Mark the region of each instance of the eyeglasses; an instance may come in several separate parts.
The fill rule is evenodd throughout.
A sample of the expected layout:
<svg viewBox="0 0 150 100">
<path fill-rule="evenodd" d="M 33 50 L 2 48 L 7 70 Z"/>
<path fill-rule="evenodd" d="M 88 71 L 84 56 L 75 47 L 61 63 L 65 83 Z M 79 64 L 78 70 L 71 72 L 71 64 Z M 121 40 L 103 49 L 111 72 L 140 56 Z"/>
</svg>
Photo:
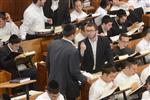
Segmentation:
<svg viewBox="0 0 150 100">
<path fill-rule="evenodd" d="M 96 30 L 86 30 L 86 32 L 96 32 Z"/>
</svg>

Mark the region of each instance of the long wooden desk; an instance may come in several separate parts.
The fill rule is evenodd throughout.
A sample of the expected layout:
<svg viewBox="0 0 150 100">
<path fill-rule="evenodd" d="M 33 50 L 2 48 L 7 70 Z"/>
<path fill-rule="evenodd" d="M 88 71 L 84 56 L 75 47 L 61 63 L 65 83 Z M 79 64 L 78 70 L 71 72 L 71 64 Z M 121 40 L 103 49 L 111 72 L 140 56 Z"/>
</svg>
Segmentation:
<svg viewBox="0 0 150 100">
<path fill-rule="evenodd" d="M 8 93 L 10 88 L 11 89 L 18 87 L 25 86 L 26 88 L 26 100 L 29 100 L 29 92 L 28 85 L 36 82 L 36 80 L 29 80 L 29 81 L 21 83 L 15 83 L 5 82 L 0 84 L 0 88 L 5 89 L 7 89 L 6 93 L 7 91 Z"/>
</svg>

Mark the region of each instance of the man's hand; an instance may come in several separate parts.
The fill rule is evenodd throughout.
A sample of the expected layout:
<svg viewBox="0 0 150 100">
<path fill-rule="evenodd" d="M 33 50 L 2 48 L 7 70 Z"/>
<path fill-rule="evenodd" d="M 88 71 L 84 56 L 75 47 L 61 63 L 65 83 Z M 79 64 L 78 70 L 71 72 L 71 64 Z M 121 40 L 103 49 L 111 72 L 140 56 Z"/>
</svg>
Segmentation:
<svg viewBox="0 0 150 100">
<path fill-rule="evenodd" d="M 47 22 L 50 24 L 53 24 L 53 22 L 52 18 L 48 18 Z"/>
<path fill-rule="evenodd" d="M 139 86 L 137 82 L 134 82 L 131 86 L 131 91 L 132 91 L 138 88 Z"/>
<path fill-rule="evenodd" d="M 11 22 L 12 20 L 9 13 L 5 13 L 6 21 L 7 21 Z"/>
<path fill-rule="evenodd" d="M 25 54 L 21 54 L 17 56 L 16 55 L 15 60 L 16 60 L 20 58 L 25 58 L 26 57 Z"/>
<path fill-rule="evenodd" d="M 87 83 L 91 85 L 93 82 L 91 78 L 87 77 Z"/>
<path fill-rule="evenodd" d="M 85 49 L 86 51 L 86 46 L 84 42 L 81 42 L 80 47 L 80 52 L 83 57 L 84 54 Z"/>
</svg>

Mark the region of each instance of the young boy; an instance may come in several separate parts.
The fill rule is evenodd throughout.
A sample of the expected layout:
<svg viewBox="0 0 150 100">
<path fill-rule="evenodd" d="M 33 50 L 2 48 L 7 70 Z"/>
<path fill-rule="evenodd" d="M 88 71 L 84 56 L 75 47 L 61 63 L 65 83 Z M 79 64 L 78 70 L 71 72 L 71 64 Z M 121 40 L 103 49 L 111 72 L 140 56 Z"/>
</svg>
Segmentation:
<svg viewBox="0 0 150 100">
<path fill-rule="evenodd" d="M 99 100 L 105 92 L 107 92 L 111 90 L 115 87 L 113 83 L 113 81 L 115 78 L 117 74 L 117 72 L 115 68 L 113 67 L 109 67 L 111 68 L 106 68 L 103 70 L 102 71 L 102 76 L 98 77 L 100 78 L 94 82 L 90 88 L 89 95 L 89 100 Z"/>
<path fill-rule="evenodd" d="M 50 82 L 49 80 L 48 87 L 47 91 L 42 94 L 35 99 L 37 100 L 64 100 L 64 98 L 62 94 L 60 94 L 59 89 L 59 85 L 55 80 L 51 80 Z"/>
<path fill-rule="evenodd" d="M 126 95 L 128 96 L 130 92 L 138 88 L 141 84 L 141 82 L 139 76 L 136 74 L 137 70 L 137 64 L 134 58 L 129 58 L 123 63 L 122 68 L 123 66 L 123 70 L 120 72 L 119 73 L 116 77 L 114 81 L 115 85 L 119 86 L 120 90 L 122 90 L 126 89 L 131 88 L 130 90 L 126 91 Z M 120 95 L 118 96 L 119 100 L 122 100 L 123 97 Z"/>
</svg>

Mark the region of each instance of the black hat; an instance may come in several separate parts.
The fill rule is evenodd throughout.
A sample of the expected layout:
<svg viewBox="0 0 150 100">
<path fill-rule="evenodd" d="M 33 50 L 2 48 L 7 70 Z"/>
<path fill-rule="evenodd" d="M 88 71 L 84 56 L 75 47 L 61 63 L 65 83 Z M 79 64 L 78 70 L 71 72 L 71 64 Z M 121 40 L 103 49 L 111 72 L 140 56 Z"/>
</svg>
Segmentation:
<svg viewBox="0 0 150 100">
<path fill-rule="evenodd" d="M 77 26 L 71 23 L 70 23 L 66 25 L 65 24 L 63 31 L 63 35 L 65 36 L 69 36 L 75 33 L 76 27 Z"/>
<path fill-rule="evenodd" d="M 47 89 L 49 93 L 54 93 L 55 94 L 59 92 L 59 86 L 58 82 L 54 80 L 50 80 L 48 83 L 48 88 Z"/>
<path fill-rule="evenodd" d="M 19 43 L 21 42 L 21 40 L 18 36 L 14 34 L 15 35 L 11 35 L 8 41 L 10 41 L 8 42 L 12 44 Z"/>
</svg>

